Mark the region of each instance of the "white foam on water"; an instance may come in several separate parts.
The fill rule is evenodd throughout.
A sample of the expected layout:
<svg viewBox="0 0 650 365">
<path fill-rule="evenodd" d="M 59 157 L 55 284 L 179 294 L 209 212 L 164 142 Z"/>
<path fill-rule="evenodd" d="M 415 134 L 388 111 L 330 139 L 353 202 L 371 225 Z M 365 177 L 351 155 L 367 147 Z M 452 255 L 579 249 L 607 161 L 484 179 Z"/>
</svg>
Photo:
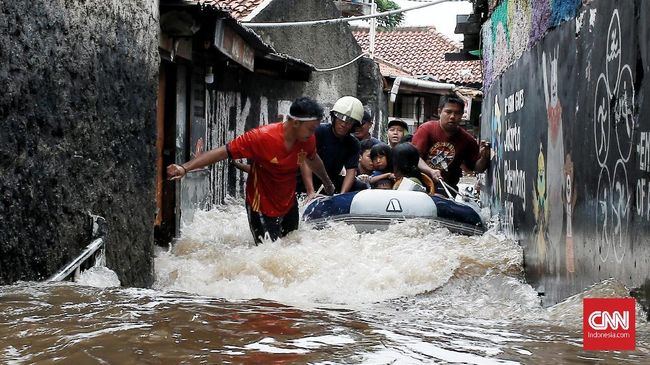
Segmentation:
<svg viewBox="0 0 650 365">
<path fill-rule="evenodd" d="M 425 221 L 414 220 L 392 226 L 386 231 L 358 234 L 354 228 L 340 222 L 322 230 L 314 230 L 302 222 L 299 230 L 276 242 L 267 242 L 255 247 L 249 230 L 245 210 L 241 205 L 230 205 L 206 212 L 197 212 L 191 225 L 184 227 L 181 237 L 170 251 L 159 251 L 156 258 L 156 289 L 177 290 L 224 298 L 231 300 L 261 298 L 288 303 L 322 303 L 346 305 L 377 302 L 435 291 L 450 282 L 493 274 L 517 277 L 521 275 L 522 253 L 518 244 L 491 233 L 473 237 L 456 235 Z M 513 279 L 512 286 L 519 280 Z"/>
<path fill-rule="evenodd" d="M 77 284 L 101 288 L 118 287 L 122 285 L 116 273 L 104 266 L 95 266 L 87 270 L 82 271 L 76 281 Z"/>
</svg>

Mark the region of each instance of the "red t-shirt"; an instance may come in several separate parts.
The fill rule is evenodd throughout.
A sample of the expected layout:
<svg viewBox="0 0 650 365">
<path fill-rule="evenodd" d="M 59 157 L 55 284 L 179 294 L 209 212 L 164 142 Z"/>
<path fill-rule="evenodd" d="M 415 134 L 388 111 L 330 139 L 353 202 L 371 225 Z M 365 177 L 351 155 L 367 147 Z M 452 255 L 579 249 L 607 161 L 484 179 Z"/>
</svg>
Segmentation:
<svg viewBox="0 0 650 365">
<path fill-rule="evenodd" d="M 462 175 L 461 165 L 463 162 L 468 169 L 474 170 L 475 165 L 479 158 L 479 148 L 478 143 L 474 137 L 461 127 L 455 135 L 449 136 L 444 132 L 440 126 L 439 121 L 433 120 L 423 124 L 418 128 L 413 136 L 412 143 L 415 145 L 424 161 L 430 166 L 435 169 L 440 169 L 444 181 L 453 186 L 457 185 Z"/>
<path fill-rule="evenodd" d="M 246 158 L 253 160 L 251 168 L 246 185 L 246 203 L 255 211 L 270 217 L 277 217 L 285 215 L 293 207 L 296 184 L 296 173 L 305 158 L 314 159 L 316 151 L 316 141 L 313 135 L 306 142 L 296 141 L 290 151 L 286 150 L 284 139 L 284 123 L 280 122 L 252 129 L 228 143 L 227 148 L 230 157 L 235 159 Z"/>
</svg>

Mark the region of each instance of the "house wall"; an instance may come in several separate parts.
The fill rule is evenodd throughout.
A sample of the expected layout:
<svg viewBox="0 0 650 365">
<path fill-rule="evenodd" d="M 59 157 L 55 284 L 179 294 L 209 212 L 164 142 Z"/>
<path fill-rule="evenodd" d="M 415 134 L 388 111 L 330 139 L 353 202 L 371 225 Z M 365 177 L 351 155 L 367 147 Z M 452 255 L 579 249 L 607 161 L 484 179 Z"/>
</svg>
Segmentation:
<svg viewBox="0 0 650 365">
<path fill-rule="evenodd" d="M 342 69 L 328 72 L 314 72 L 309 82 L 289 81 L 251 73 L 240 68 L 222 67 L 215 69 L 215 83 L 207 87 L 206 98 L 205 150 L 221 146 L 251 128 L 281 120 L 282 116 L 287 114 L 292 101 L 301 95 L 316 99 L 328 111 L 338 98 L 345 95 L 358 96 L 367 107 L 375 112 L 379 119 L 386 119 L 386 104 L 378 68 L 375 64 L 364 64 L 364 58 Z M 347 23 L 332 25 L 320 25 L 316 27 L 266 28 L 255 28 L 255 32 L 278 51 L 322 68 L 326 68 L 341 65 L 357 57 L 361 51 Z M 198 172 L 193 172 L 181 181 L 181 225 L 190 222 L 196 209 L 208 208 L 215 204 L 222 204 L 231 198 L 242 199 L 245 195 L 244 187 L 247 175 L 223 161 Z M 340 13 L 331 1 L 311 0 L 300 1 L 274 0 L 251 21 L 264 22 L 308 20 L 340 17 Z M 192 139 L 189 146 L 190 152 L 195 150 L 198 139 Z M 375 123 L 376 134 L 383 123 Z M 199 80 L 195 86 L 204 85 Z"/>
<path fill-rule="evenodd" d="M 374 123 L 371 132 L 372 135 L 378 138 L 384 134 L 384 127 L 387 123 L 388 119 L 387 97 L 383 90 L 383 78 L 380 72 L 379 67 L 375 61 L 367 57 L 362 57 L 359 62 L 359 72 L 357 90 L 357 96 L 360 100 L 372 114 L 374 118 Z"/>
<path fill-rule="evenodd" d="M 330 68 L 344 64 L 361 54 L 361 49 L 351 32 L 348 23 L 338 23 L 323 25 L 274 28 L 256 28 L 255 32 L 278 51 L 300 59 L 319 68 Z M 331 107 L 338 98 L 347 95 L 357 96 L 357 83 L 359 72 L 359 61 L 336 71 L 320 72 L 314 72 L 310 82 L 302 85 L 294 91 L 294 96 L 304 95 L 314 98 L 326 107 Z M 274 0 L 251 21 L 260 22 L 296 21 L 338 18 L 341 14 L 332 1 L 312 0 L 295 1 L 291 0 Z"/>
<path fill-rule="evenodd" d="M 43 280 L 61 268 L 90 242 L 89 213 L 104 216 L 108 224 L 108 236 L 106 240 L 107 266 L 116 271 L 123 285 L 146 286 L 152 284 L 155 150 L 155 116 L 158 63 L 158 1 L 89 1 L 79 2 L 14 0 L 0 2 L 0 117 L 2 128 L 0 137 L 0 285 L 20 280 Z"/>
<path fill-rule="evenodd" d="M 643 96 L 650 92 L 650 42 L 650 1 L 612 1 L 596 0 L 582 7 L 563 7 L 556 13 L 568 14 L 568 20 L 554 24 L 556 10 L 547 4 L 544 16 L 538 17 L 536 8 L 529 12 L 530 18 L 516 20 L 504 18 L 511 8 L 527 2 L 508 1 L 501 4 L 484 28 L 483 40 L 486 50 L 486 81 L 491 81 L 485 95 L 482 111 L 482 138 L 491 140 L 494 153 L 483 198 L 501 218 L 502 226 L 508 235 L 518 240 L 524 248 L 526 277 L 543 295 L 545 304 L 553 304 L 603 279 L 614 277 L 633 289 L 650 280 L 650 102 Z M 522 29 L 531 35 L 527 44 L 517 43 Z M 511 53 L 520 55 L 510 62 L 505 57 Z M 555 27 L 547 31 L 540 30 L 539 19 L 543 19 L 541 27 Z"/>
<path fill-rule="evenodd" d="M 196 130 L 186 132 L 188 146 L 177 146 L 180 150 L 189 149 L 189 157 L 195 157 L 198 151 L 212 149 L 226 144 L 249 129 L 281 120 L 286 115 L 293 100 L 300 95 L 295 92 L 304 86 L 304 82 L 283 80 L 252 73 L 241 68 L 221 67 L 215 69 L 215 83 L 208 85 L 204 84 L 202 76 L 203 67 L 197 67 L 193 73 L 199 77 L 192 77 L 191 90 L 204 90 L 205 110 L 203 125 L 199 122 L 190 124 L 190 129 Z M 191 222 L 196 209 L 208 209 L 215 205 L 223 204 L 233 199 L 241 201 L 245 196 L 245 185 L 247 174 L 237 169 L 225 160 L 198 171 L 194 171 L 179 181 L 181 197 L 181 226 Z"/>
</svg>

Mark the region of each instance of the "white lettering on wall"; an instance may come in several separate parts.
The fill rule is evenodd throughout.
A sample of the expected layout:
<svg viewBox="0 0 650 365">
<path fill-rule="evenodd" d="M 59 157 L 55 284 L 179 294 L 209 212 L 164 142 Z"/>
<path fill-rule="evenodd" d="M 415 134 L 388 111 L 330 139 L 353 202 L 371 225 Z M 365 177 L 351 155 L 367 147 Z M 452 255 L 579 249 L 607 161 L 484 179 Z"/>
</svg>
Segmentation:
<svg viewBox="0 0 650 365">
<path fill-rule="evenodd" d="M 506 130 L 504 149 L 506 152 L 515 151 L 519 151 L 521 146 L 520 145 L 520 128 L 517 124 L 513 127 L 511 127 Z"/>
<path fill-rule="evenodd" d="M 513 169 L 511 169 L 511 161 L 506 160 L 504 163 L 504 177 L 505 189 L 506 193 L 522 198 L 522 206 L 525 211 L 526 205 L 526 174 L 524 170 L 519 170 L 517 161 L 515 159 Z"/>
<path fill-rule="evenodd" d="M 516 239 L 515 235 L 514 216 L 514 209 L 513 202 L 506 200 L 504 203 L 504 212 L 503 231 L 506 236 L 507 237 Z"/>
<path fill-rule="evenodd" d="M 636 192 L 636 212 L 639 217 L 648 221 L 650 221 L 650 181 L 645 179 L 646 178 L 642 178 L 637 181 Z"/>
<path fill-rule="evenodd" d="M 639 143 L 637 146 L 637 152 L 639 156 L 639 169 L 642 171 L 650 172 L 650 132 L 640 132 L 640 138 Z"/>
<path fill-rule="evenodd" d="M 505 100 L 505 111 L 504 115 L 507 115 L 513 113 L 522 109 L 524 105 L 524 90 L 522 89 L 508 96 Z"/>
</svg>

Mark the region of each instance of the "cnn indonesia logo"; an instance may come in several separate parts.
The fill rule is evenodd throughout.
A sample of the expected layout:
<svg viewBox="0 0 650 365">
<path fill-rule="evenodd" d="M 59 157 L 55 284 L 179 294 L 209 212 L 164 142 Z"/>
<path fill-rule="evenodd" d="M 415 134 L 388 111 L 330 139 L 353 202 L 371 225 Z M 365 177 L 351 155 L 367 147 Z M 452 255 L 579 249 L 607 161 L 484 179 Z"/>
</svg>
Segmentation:
<svg viewBox="0 0 650 365">
<path fill-rule="evenodd" d="M 635 350 L 635 302 L 634 298 L 583 298 L 583 348 L 586 350 Z"/>
</svg>

